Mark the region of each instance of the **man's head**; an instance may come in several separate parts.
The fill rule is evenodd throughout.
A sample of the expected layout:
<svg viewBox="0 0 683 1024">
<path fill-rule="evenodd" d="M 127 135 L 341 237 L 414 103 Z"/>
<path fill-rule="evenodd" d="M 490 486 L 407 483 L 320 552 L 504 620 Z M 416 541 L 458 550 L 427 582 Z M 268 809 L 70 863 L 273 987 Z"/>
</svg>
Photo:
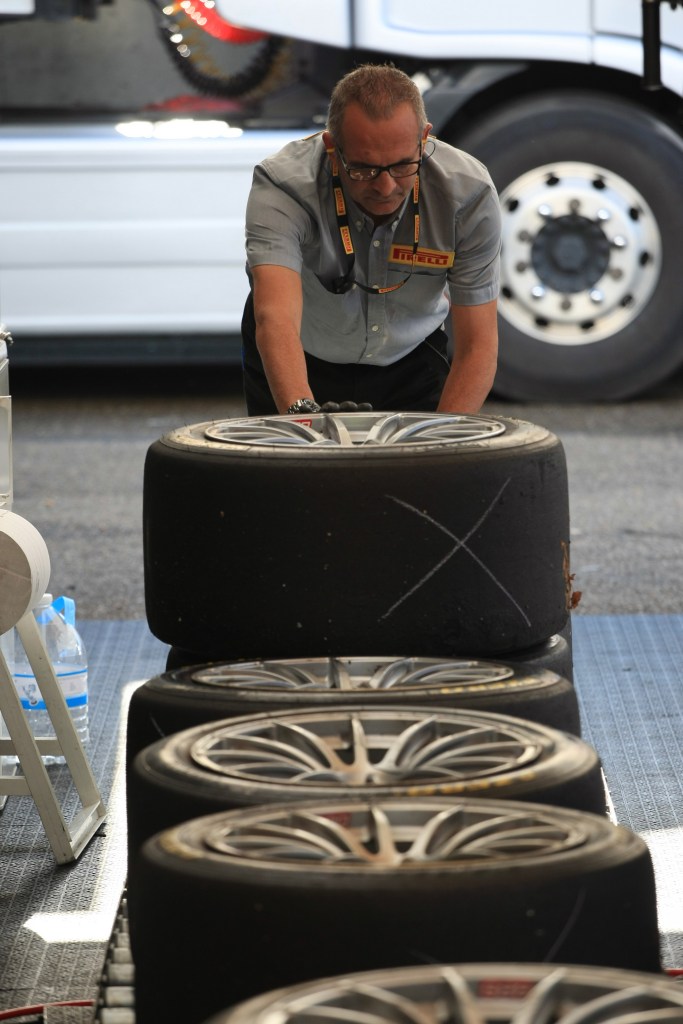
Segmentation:
<svg viewBox="0 0 683 1024">
<path fill-rule="evenodd" d="M 378 222 L 394 214 L 412 188 L 423 147 L 430 129 L 421 95 L 414 83 L 405 73 L 389 65 L 363 65 L 343 77 L 333 91 L 329 108 L 328 127 L 324 135 L 325 146 L 337 148 L 345 179 L 345 188 L 360 207 Z M 378 175 L 367 180 L 356 180 L 355 172 L 374 167 L 385 168 Z"/>
</svg>

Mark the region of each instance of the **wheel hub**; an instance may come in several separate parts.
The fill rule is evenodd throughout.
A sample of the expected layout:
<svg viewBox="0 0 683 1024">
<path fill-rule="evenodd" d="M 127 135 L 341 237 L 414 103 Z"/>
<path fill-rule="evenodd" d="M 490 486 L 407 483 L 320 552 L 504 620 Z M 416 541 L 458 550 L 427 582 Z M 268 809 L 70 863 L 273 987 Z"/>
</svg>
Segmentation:
<svg viewBox="0 0 683 1024">
<path fill-rule="evenodd" d="M 500 194 L 503 217 L 499 313 L 515 329 L 528 336 L 556 345 L 583 345 L 601 340 L 624 330 L 640 313 L 654 292 L 662 267 L 662 242 L 655 216 L 643 196 L 629 183 L 609 170 L 586 163 L 566 162 L 538 167 L 514 180 Z"/>
<path fill-rule="evenodd" d="M 602 228 L 585 217 L 572 213 L 549 221 L 544 225 L 532 244 L 532 265 L 542 283 L 560 293 L 578 293 L 590 288 L 602 278 L 610 262 L 610 245 Z"/>
</svg>

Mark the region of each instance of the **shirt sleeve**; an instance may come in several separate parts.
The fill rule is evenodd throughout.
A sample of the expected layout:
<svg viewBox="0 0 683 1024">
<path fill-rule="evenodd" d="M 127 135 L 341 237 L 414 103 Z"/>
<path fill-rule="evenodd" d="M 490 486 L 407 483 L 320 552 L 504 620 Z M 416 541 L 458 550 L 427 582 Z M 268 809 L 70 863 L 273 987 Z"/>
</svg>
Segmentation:
<svg viewBox="0 0 683 1024">
<path fill-rule="evenodd" d="M 299 202 L 270 178 L 262 165 L 255 168 L 246 211 L 246 245 L 247 263 L 249 267 L 266 264 L 286 267 L 300 273 L 303 265 L 302 249 L 310 233 L 310 218 Z"/>
<path fill-rule="evenodd" d="M 476 305 L 486 303 L 498 298 L 500 279 L 501 215 L 499 201 L 492 182 L 483 186 L 459 212 L 456 227 L 457 240 L 454 264 L 448 275 L 449 293 L 453 305 Z"/>
</svg>

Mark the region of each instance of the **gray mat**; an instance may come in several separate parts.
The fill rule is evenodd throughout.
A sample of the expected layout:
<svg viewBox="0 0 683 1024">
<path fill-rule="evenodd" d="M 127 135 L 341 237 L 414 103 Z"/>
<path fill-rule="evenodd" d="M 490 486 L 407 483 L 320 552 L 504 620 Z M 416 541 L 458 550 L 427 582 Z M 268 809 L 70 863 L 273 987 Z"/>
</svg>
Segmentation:
<svg viewBox="0 0 683 1024">
<path fill-rule="evenodd" d="M 75 864 L 57 868 L 32 800 L 28 797 L 10 798 L 0 817 L 0 1010 L 31 1003 L 96 997 L 107 944 L 125 882 L 125 820 L 121 722 L 133 685 L 163 669 L 167 649 L 150 635 L 145 622 L 91 622 L 80 623 L 89 654 L 91 706 L 90 762 L 108 808 L 108 821 Z M 683 843 L 681 665 L 683 661 L 683 616 L 574 617 L 575 682 L 581 705 L 585 738 L 600 752 L 618 821 L 646 837 L 655 861 L 664 967 L 683 967 L 683 906 L 680 865 L 683 861 Z M 78 804 L 65 768 L 51 768 L 51 773 L 69 815 Z M 63 1018 L 74 1024 L 91 1020 L 91 1011 L 72 1010 Z"/>
<path fill-rule="evenodd" d="M 89 761 L 108 810 L 106 823 L 73 865 L 57 866 L 33 802 L 29 797 L 9 798 L 0 818 L 0 1009 L 58 1000 L 91 999 L 96 995 L 106 947 L 125 882 L 125 817 L 121 722 L 126 720 L 122 712 L 136 683 L 164 669 L 167 648 L 150 635 L 145 622 L 92 622 L 78 623 L 89 657 L 90 725 Z M 68 820 L 79 807 L 68 769 L 54 765 L 48 770 Z M 68 1016 L 76 1024 L 92 1018 L 92 1012 L 73 1010 Z"/>
<path fill-rule="evenodd" d="M 662 955 L 664 966 L 683 968 L 683 615 L 635 616 L 577 616 L 573 622 L 575 683 L 581 706 L 584 737 L 600 753 L 617 821 L 642 835 L 651 850 L 657 883 L 659 924 L 662 935 Z"/>
</svg>

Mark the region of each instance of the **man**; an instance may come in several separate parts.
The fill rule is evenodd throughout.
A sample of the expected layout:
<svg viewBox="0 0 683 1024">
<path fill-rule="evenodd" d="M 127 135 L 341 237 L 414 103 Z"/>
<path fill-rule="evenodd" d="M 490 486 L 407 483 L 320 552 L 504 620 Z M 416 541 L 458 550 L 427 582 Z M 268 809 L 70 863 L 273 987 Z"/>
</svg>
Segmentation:
<svg viewBox="0 0 683 1024">
<path fill-rule="evenodd" d="M 289 144 L 256 167 L 247 209 L 246 248 L 251 289 L 242 323 L 244 387 L 249 414 L 314 412 L 323 403 L 367 403 L 377 410 L 417 410 L 471 413 L 478 412 L 493 383 L 497 356 L 497 300 L 500 244 L 500 212 L 495 189 L 485 168 L 472 157 L 432 138 L 421 95 L 411 79 L 393 66 L 363 65 L 343 77 L 332 92 L 326 132 Z M 449 367 L 444 323 L 450 313 L 455 352 Z"/>
</svg>

